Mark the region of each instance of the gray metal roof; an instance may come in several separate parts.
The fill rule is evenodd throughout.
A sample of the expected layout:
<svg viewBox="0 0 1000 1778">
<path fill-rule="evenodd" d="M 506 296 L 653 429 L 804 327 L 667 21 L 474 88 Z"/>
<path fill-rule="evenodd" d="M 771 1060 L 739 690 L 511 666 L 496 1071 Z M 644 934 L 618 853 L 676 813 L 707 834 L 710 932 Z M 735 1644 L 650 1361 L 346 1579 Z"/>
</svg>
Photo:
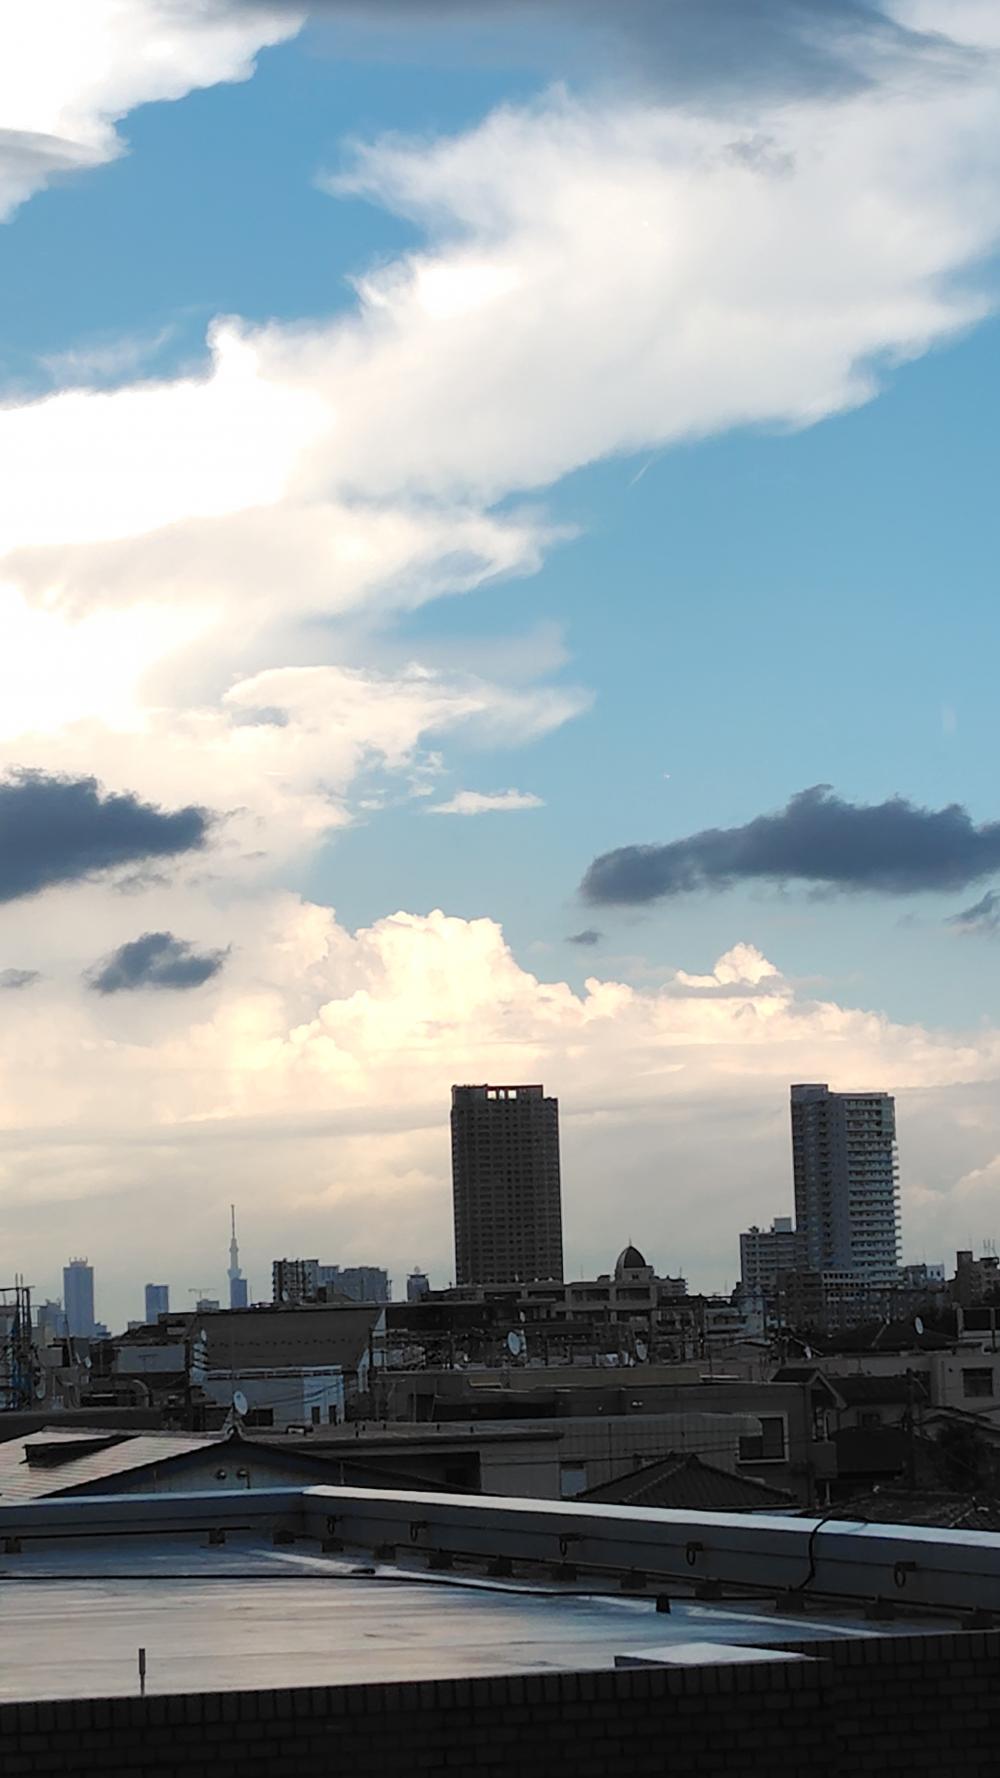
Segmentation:
<svg viewBox="0 0 1000 1778">
<path fill-rule="evenodd" d="M 102 1434 L 98 1429 L 48 1430 L 0 1443 L 0 1503 L 7 1505 L 58 1495 L 92 1484 L 108 1482 L 128 1472 L 155 1466 L 220 1441 L 207 1435 L 147 1432 L 136 1435 L 110 1429 Z"/>
</svg>

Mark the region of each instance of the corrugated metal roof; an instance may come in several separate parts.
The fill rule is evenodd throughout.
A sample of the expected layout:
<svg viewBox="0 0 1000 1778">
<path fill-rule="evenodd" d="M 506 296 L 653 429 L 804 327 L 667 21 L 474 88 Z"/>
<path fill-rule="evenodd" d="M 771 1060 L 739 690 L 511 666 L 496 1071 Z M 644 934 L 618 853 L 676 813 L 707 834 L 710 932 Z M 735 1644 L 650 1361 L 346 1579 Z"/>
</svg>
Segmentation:
<svg viewBox="0 0 1000 1778">
<path fill-rule="evenodd" d="M 0 1442 L 0 1503 L 12 1504 L 70 1492 L 86 1484 L 108 1480 L 125 1473 L 158 1464 L 219 1441 L 203 1434 L 143 1433 L 134 1436 L 109 1428 L 104 1436 L 109 1442 L 95 1450 L 96 1431 L 79 1432 L 48 1428 L 39 1434 Z M 30 1462 L 26 1451 L 32 1447 L 45 1452 L 45 1461 Z M 65 1445 L 65 1458 L 58 1460 L 58 1445 Z M 73 1448 L 83 1442 L 85 1448 L 76 1455 Z"/>
</svg>

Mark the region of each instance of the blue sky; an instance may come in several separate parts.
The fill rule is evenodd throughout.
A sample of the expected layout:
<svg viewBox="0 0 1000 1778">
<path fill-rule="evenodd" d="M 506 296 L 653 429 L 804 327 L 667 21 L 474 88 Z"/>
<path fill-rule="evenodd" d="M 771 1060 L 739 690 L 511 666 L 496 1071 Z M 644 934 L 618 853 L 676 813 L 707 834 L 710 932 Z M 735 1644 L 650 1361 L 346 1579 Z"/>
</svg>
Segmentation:
<svg viewBox="0 0 1000 1778">
<path fill-rule="evenodd" d="M 389 3 L 364 28 L 331 3 L 296 32 L 291 9 L 212 0 L 222 49 L 195 18 L 151 88 L 136 46 L 159 44 L 160 0 L 141 0 L 112 100 L 38 76 L 36 129 L 96 164 L 17 184 L 0 235 L 0 450 L 20 478 L 0 551 L 12 700 L 2 768 L 84 778 L 167 811 L 197 801 L 212 812 L 211 853 L 168 870 L 90 871 L 4 913 L 0 967 L 37 972 L 17 998 L 18 1050 L 61 1008 L 71 1035 L 39 1105 L 13 1114 L 4 1152 L 27 1250 L 42 1256 L 50 1205 L 124 1207 L 130 1235 L 104 1262 L 119 1295 L 143 1257 L 143 1215 L 179 1166 L 194 1206 L 206 1165 L 192 1132 L 208 1118 L 222 1149 L 205 1228 L 247 1167 L 248 1119 L 265 1114 L 274 1166 L 255 1161 L 244 1188 L 262 1265 L 279 1236 L 332 1260 L 379 1259 L 363 1209 L 378 1173 L 399 1232 L 388 1262 L 448 1265 L 447 1180 L 434 1109 L 456 1071 L 539 1070 L 564 1101 L 567 1155 L 581 1178 L 570 1247 L 592 1265 L 614 1238 L 601 1178 L 621 1168 L 653 1247 L 672 1243 L 652 1182 L 664 1155 L 696 1168 L 667 1057 L 680 1053 L 684 1108 L 731 1091 L 732 1130 L 704 1161 L 729 1229 L 785 1211 L 784 1088 L 790 1073 L 911 1093 L 914 1132 L 956 1117 L 962 1141 L 920 1147 L 910 1212 L 915 1242 L 947 1244 L 990 1187 L 1000 1136 L 982 1106 L 997 1054 L 993 923 L 947 923 L 992 888 L 988 872 L 905 894 L 773 874 L 624 906 L 588 906 L 579 885 L 597 855 L 752 823 L 818 783 L 856 807 L 895 797 L 996 822 L 996 247 L 1000 217 L 991 25 L 975 1 L 957 15 L 961 73 L 838 35 L 836 6 L 803 49 L 780 2 L 761 11 L 789 53 L 733 81 L 703 14 L 677 0 L 652 79 L 558 5 L 528 29 L 516 4 L 473 26 L 460 5 L 401 29 Z M 150 932 L 224 963 L 173 993 L 152 979 L 95 1004 L 95 969 Z M 404 1057 L 421 1051 L 410 1135 L 382 1117 Z M 111 1085 L 85 1101 L 72 1086 L 74 1043 L 110 1056 Z M 512 792 L 537 805 L 464 816 L 442 812 L 456 794 Z M 221 316 L 253 372 L 227 395 L 214 330 Z M 706 1283 L 732 1273 L 730 1231 L 694 1247 Z M 747 1022 L 780 1016 L 782 1034 L 763 1059 L 738 1051 Z M 713 977 L 716 960 L 742 944 L 771 961 L 776 977 L 742 962 Z M 885 17 L 936 29 L 930 0 Z M 612 1011 L 583 1015 L 589 976 Z M 621 17 L 637 34 L 653 29 L 639 1 Z M 139 1174 L 121 1158 L 131 1140 L 150 1147 Z M 845 90 L 815 70 L 835 50 Z M 743 1026 L 717 1026 L 741 995 Z M 258 1106 L 263 1054 L 276 1069 Z"/>
</svg>

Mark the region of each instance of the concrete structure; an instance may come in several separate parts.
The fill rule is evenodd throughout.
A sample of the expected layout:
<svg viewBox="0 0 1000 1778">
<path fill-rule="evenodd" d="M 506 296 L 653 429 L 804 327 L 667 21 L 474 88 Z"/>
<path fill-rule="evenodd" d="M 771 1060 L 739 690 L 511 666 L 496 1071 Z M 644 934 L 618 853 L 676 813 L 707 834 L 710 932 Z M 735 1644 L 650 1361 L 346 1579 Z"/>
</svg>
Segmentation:
<svg viewBox="0 0 1000 1778">
<path fill-rule="evenodd" d="M 0 1767 L 23 1778 L 187 1777 L 191 1772 L 245 1778 L 318 1769 L 364 1778 L 410 1778 L 414 1772 L 488 1772 L 495 1778 L 702 1772 L 752 1778 L 838 1778 L 853 1772 L 989 1775 L 997 1766 L 999 1632 L 954 1627 L 971 1613 L 1000 1610 L 1000 1536 L 892 1525 L 571 1503 L 472 1501 L 428 1491 L 296 1486 L 248 1490 L 226 1461 L 209 1491 L 0 1502 L 0 1530 L 15 1608 L 0 1667 Z M 722 1595 L 725 1588 L 749 1588 L 750 1606 Z"/>
<path fill-rule="evenodd" d="M 406 1301 L 411 1304 L 423 1301 L 430 1293 L 430 1284 L 428 1276 L 417 1268 L 407 1276 L 406 1293 Z"/>
<path fill-rule="evenodd" d="M 94 1273 L 86 1258 L 71 1259 L 63 1271 L 63 1299 L 69 1334 L 73 1337 L 89 1339 L 94 1336 L 95 1326 L 94 1297 Z"/>
<path fill-rule="evenodd" d="M 228 1270 L 229 1300 L 229 1309 L 242 1309 L 248 1307 L 248 1284 L 242 1273 L 239 1262 L 239 1251 L 236 1233 L 235 1216 L 235 1206 L 231 1204 L 231 1228 L 230 1257 Z"/>
<path fill-rule="evenodd" d="M 791 1217 L 774 1218 L 770 1230 L 760 1229 L 755 1225 L 740 1234 L 740 1279 L 743 1290 L 760 1296 L 763 1300 L 766 1314 L 777 1317 L 783 1279 L 787 1274 L 803 1268 L 805 1250 L 802 1236 L 796 1232 Z"/>
<path fill-rule="evenodd" d="M 542 1085 L 498 1086 L 453 1086 L 451 1122 L 456 1279 L 457 1285 L 533 1281 L 563 1278 L 558 1100 L 546 1096 Z"/>
<path fill-rule="evenodd" d="M 564 1282 L 556 1280 L 469 1285 L 433 1294 L 434 1306 L 474 1304 L 493 1310 L 498 1345 L 502 1344 L 508 1330 L 517 1330 L 524 1339 L 526 1353 L 558 1341 L 563 1330 L 603 1354 L 646 1362 L 661 1333 L 675 1334 L 677 1306 L 687 1304 L 687 1282 L 681 1277 L 659 1276 L 635 1245 L 630 1244 L 619 1254 L 612 1271 L 597 1278 Z M 692 1303 L 686 1322 L 692 1335 L 699 1317 Z M 405 1320 L 398 1308 L 391 1319 L 399 1327 Z"/>
<path fill-rule="evenodd" d="M 899 1244 L 898 1183 L 894 1100 L 886 1093 L 832 1093 L 826 1084 L 799 1084 L 790 1088 L 796 1225 L 803 1241 L 805 1266 L 813 1272 L 849 1274 L 868 1287 L 887 1288 L 898 1282 Z"/>
<path fill-rule="evenodd" d="M 315 1300 L 319 1282 L 319 1263 L 317 1259 L 295 1259 L 283 1258 L 272 1261 L 272 1301 L 275 1306 L 291 1305 Z"/>
<path fill-rule="evenodd" d="M 295 1371 L 334 1366 L 342 1372 L 348 1398 L 369 1388 L 372 1371 L 380 1368 L 384 1357 L 385 1309 L 376 1305 L 347 1305 L 306 1304 L 279 1308 L 261 1307 L 243 1311 L 224 1311 L 202 1318 L 199 1331 L 204 1335 L 205 1369 L 225 1375 L 237 1372 L 283 1368 Z"/>
<path fill-rule="evenodd" d="M 358 1266 L 320 1265 L 318 1269 L 318 1287 L 332 1290 L 354 1301 L 387 1305 L 391 1298 L 391 1281 L 387 1272 L 382 1268 L 371 1266 Z"/>
<path fill-rule="evenodd" d="M 214 1401 L 229 1409 L 241 1394 L 248 1407 L 236 1409 L 246 1426 L 272 1428 L 277 1431 L 341 1423 L 345 1415 L 345 1390 L 343 1373 L 339 1366 L 278 1366 L 207 1371 L 202 1385 L 206 1394 Z"/>
<path fill-rule="evenodd" d="M 915 1293 L 924 1292 L 932 1294 L 946 1290 L 945 1267 L 943 1263 L 918 1262 L 905 1264 L 900 1267 L 900 1289 Z"/>
<path fill-rule="evenodd" d="M 161 1314 L 169 1314 L 169 1286 L 164 1284 L 147 1283 L 145 1287 L 145 1324 L 152 1324 L 156 1322 Z"/>
<path fill-rule="evenodd" d="M 956 1254 L 956 1269 L 952 1289 L 952 1295 L 955 1302 L 964 1308 L 980 1304 L 995 1291 L 1000 1291 L 1000 1260 L 995 1253 L 988 1253 L 976 1260 L 972 1250 L 959 1250 Z"/>
</svg>

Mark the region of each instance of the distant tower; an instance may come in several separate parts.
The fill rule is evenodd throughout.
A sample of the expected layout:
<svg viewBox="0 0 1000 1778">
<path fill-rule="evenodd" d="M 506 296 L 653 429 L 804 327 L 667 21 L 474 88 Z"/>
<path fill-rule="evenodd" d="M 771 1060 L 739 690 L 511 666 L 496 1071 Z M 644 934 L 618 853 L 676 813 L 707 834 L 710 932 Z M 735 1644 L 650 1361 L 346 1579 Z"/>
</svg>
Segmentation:
<svg viewBox="0 0 1000 1778">
<path fill-rule="evenodd" d="M 427 1276 L 420 1268 L 416 1268 L 407 1276 L 407 1302 L 412 1304 L 422 1302 L 430 1293 L 430 1284 Z"/>
<path fill-rule="evenodd" d="M 248 1285 L 242 1274 L 239 1263 L 239 1252 L 235 1224 L 235 1206 L 231 1204 L 231 1227 L 230 1262 L 228 1270 L 229 1286 L 229 1305 L 232 1310 L 246 1308 L 248 1303 Z"/>
<path fill-rule="evenodd" d="M 160 1314 L 169 1314 L 169 1286 L 165 1284 L 147 1283 L 145 1287 L 145 1324 L 155 1324 Z"/>
<path fill-rule="evenodd" d="M 63 1271 L 63 1298 L 69 1335 L 74 1337 L 93 1338 L 95 1327 L 94 1298 L 94 1273 L 86 1258 L 71 1259 Z"/>
<path fill-rule="evenodd" d="M 456 1273 L 457 1285 L 563 1280 L 558 1099 L 545 1096 L 543 1085 L 483 1085 L 453 1085 L 451 1120 Z"/>
<path fill-rule="evenodd" d="M 894 1098 L 885 1093 L 833 1093 L 824 1082 L 791 1086 L 791 1113 L 796 1222 L 808 1270 L 846 1272 L 878 1288 L 898 1282 L 899 1211 Z"/>
</svg>

